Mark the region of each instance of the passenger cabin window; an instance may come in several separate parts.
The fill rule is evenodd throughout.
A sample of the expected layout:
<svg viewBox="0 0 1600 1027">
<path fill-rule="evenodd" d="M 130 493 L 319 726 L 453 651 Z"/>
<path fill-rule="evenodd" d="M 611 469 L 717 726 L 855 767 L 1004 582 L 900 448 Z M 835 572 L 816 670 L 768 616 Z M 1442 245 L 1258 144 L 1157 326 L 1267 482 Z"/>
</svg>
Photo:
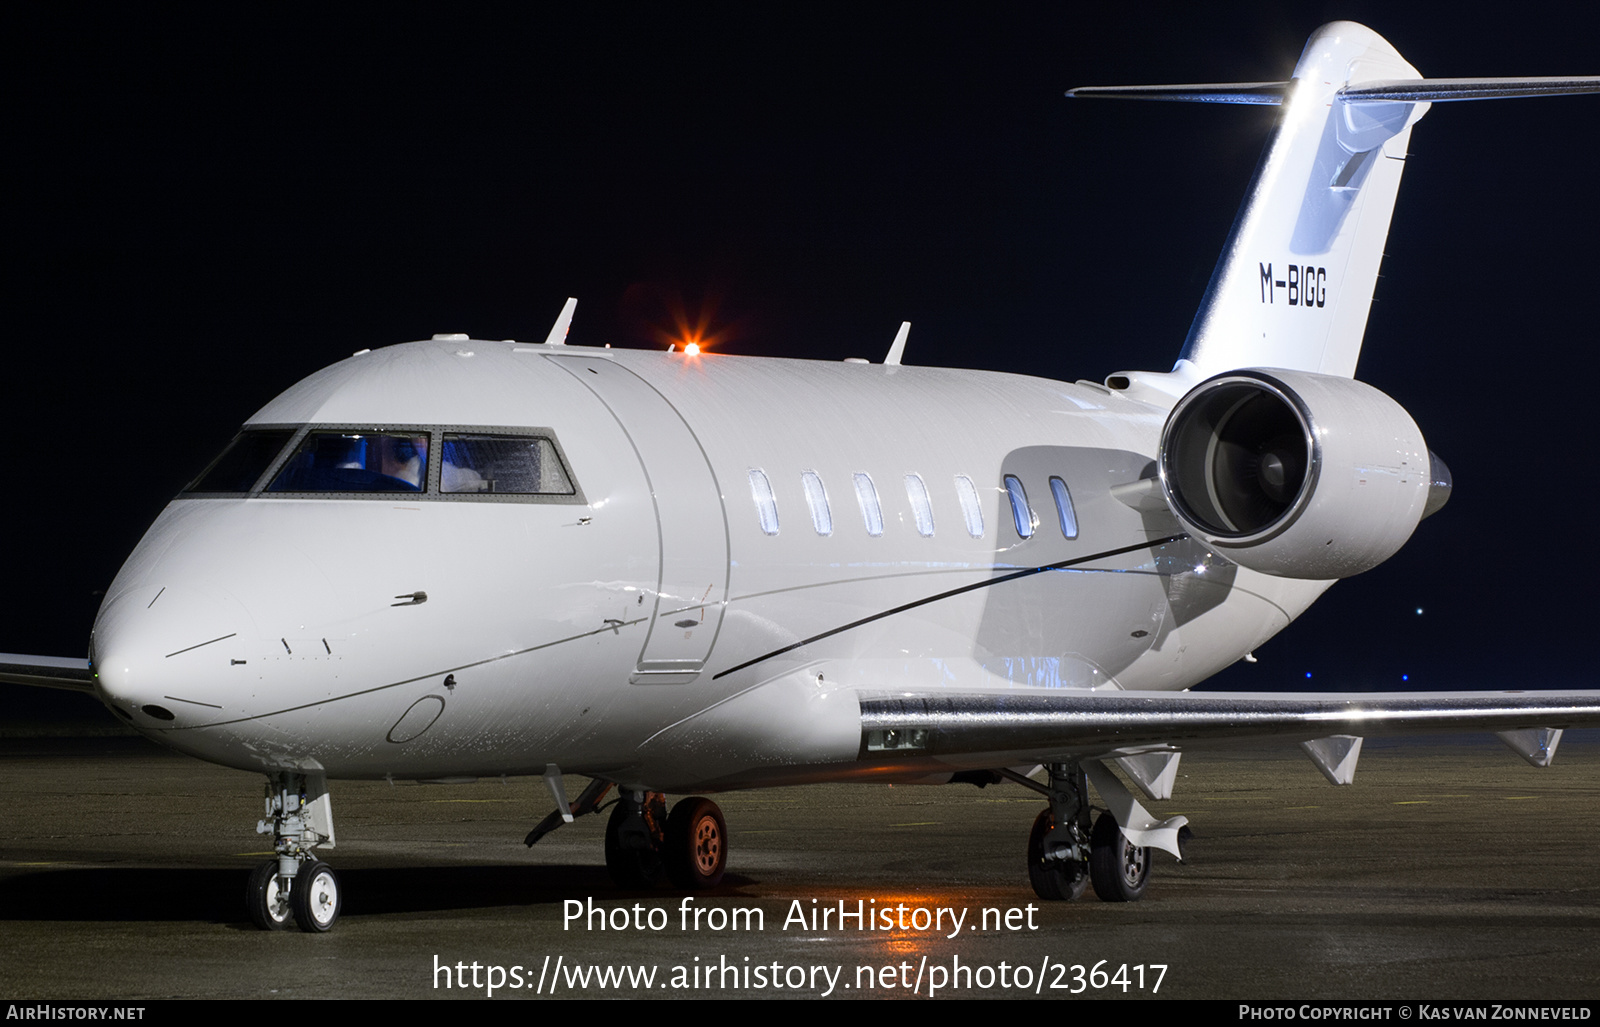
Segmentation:
<svg viewBox="0 0 1600 1027">
<path fill-rule="evenodd" d="M 1074 509 L 1068 489 L 1062 478 L 1053 475 L 1049 481 L 1056 505 L 1061 529 L 1065 539 L 1075 539 L 1079 533 Z"/>
<path fill-rule="evenodd" d="M 1027 539 L 1035 532 L 1035 521 L 1022 484 L 1018 478 L 1012 475 L 1005 475 L 1004 482 L 1013 514 L 1015 528 L 1020 538 Z"/>
<path fill-rule="evenodd" d="M 957 492 L 969 535 L 975 539 L 981 539 L 984 534 L 984 524 L 980 499 L 976 487 L 969 477 L 957 474 L 955 481 Z"/>
<path fill-rule="evenodd" d="M 572 495 L 575 491 L 551 440 L 540 437 L 445 433 L 443 437 L 440 488 L 443 493 Z"/>
<path fill-rule="evenodd" d="M 883 522 L 881 508 L 875 486 L 867 473 L 855 473 L 854 478 L 855 490 L 862 513 L 867 533 L 874 538 L 883 535 Z"/>
<path fill-rule="evenodd" d="M 906 474 L 905 481 L 908 495 L 912 508 L 918 532 L 924 537 L 932 537 L 934 533 L 934 523 L 928 491 L 922 479 L 916 474 Z"/>
<path fill-rule="evenodd" d="M 820 536 L 828 536 L 832 534 L 831 515 L 825 489 L 819 475 L 813 471 L 807 471 L 802 473 L 802 482 L 816 532 Z"/>
<path fill-rule="evenodd" d="M 780 532 L 775 497 L 768 479 L 764 472 L 758 469 L 750 469 L 749 476 L 752 492 L 759 516 L 761 529 L 765 534 L 775 536 Z"/>
<path fill-rule="evenodd" d="M 245 430 L 237 435 L 204 472 L 186 487 L 185 492 L 248 493 L 295 434 L 293 429 Z"/>
<path fill-rule="evenodd" d="M 426 487 L 428 436 L 344 431 L 310 432 L 268 488 L 268 492 L 420 492 Z"/>
</svg>

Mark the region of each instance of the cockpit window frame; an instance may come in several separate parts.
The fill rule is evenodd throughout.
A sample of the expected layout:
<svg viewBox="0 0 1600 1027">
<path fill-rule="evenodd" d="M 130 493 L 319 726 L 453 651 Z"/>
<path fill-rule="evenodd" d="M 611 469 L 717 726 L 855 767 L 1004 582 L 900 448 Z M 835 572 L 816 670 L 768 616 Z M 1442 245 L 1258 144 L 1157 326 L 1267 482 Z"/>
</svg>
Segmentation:
<svg viewBox="0 0 1600 1027">
<path fill-rule="evenodd" d="M 238 432 L 262 430 L 291 430 L 289 441 L 247 492 L 180 492 L 178 499 L 362 500 L 395 503 L 434 502 L 469 503 L 500 503 L 589 506 L 581 485 L 558 435 L 550 427 L 464 424 L 370 423 L 248 423 Z M 427 435 L 429 439 L 426 485 L 421 491 L 268 491 L 269 487 L 300 448 L 306 437 L 315 432 Z M 540 438 L 550 442 L 574 491 L 570 493 L 491 493 L 441 492 L 441 477 L 444 437 L 445 433 Z"/>
<path fill-rule="evenodd" d="M 284 451 L 288 446 L 297 444 L 302 435 L 298 425 L 284 424 L 248 424 L 240 427 L 234 434 L 226 446 L 212 459 L 201 472 L 189 481 L 179 493 L 179 498 L 237 498 L 249 495 L 262 488 L 275 472 L 284 459 Z M 280 443 L 278 451 L 248 488 L 243 490 L 199 490 L 192 487 L 210 476 L 245 435 L 254 432 L 288 432 L 285 441 Z"/>
</svg>

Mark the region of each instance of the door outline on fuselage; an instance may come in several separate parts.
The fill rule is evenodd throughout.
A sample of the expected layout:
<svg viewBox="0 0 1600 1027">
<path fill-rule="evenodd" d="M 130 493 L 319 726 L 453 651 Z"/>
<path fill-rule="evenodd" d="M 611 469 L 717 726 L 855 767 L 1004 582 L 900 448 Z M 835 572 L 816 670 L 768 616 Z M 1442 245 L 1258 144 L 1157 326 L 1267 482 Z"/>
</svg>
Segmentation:
<svg viewBox="0 0 1600 1027">
<path fill-rule="evenodd" d="M 720 634 L 731 577 L 731 540 L 721 484 L 699 439 L 677 408 L 645 378 L 606 358 L 549 354 L 545 356 L 586 386 L 608 410 L 630 442 L 649 491 L 657 529 L 658 563 L 655 602 L 631 681 L 637 684 L 684 684 L 694 680 L 704 668 Z M 721 533 L 697 529 L 714 515 Z M 658 488 L 657 479 L 674 478 L 671 488 Z M 721 543 L 706 544 L 709 535 Z"/>
</svg>

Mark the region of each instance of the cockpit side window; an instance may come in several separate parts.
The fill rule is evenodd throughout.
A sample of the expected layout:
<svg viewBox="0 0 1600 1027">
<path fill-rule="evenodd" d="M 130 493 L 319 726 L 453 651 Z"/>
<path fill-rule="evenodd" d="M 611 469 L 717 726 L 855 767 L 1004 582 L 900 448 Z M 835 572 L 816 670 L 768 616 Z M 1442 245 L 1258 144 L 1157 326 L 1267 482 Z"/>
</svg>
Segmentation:
<svg viewBox="0 0 1600 1027">
<path fill-rule="evenodd" d="M 248 493 L 294 435 L 294 429 L 264 429 L 241 431 L 207 469 L 185 488 L 184 492 L 225 493 Z"/>
<path fill-rule="evenodd" d="M 352 431 L 314 431 L 308 433 L 268 487 L 267 492 L 419 492 L 425 490 L 429 439 L 428 434 L 400 434 Z"/>
<path fill-rule="evenodd" d="M 573 495 L 574 488 L 550 440 L 542 437 L 453 434 L 445 433 L 443 437 L 440 489 L 443 493 L 510 494 Z"/>
</svg>

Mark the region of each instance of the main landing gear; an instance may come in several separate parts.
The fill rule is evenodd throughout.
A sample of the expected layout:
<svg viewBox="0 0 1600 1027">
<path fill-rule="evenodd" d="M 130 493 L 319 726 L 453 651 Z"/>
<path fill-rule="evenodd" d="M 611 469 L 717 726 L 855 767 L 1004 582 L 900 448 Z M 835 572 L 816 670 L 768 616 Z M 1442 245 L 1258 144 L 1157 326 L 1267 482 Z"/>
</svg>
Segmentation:
<svg viewBox="0 0 1600 1027">
<path fill-rule="evenodd" d="M 669 816 L 662 793 L 623 792 L 608 821 L 605 842 L 606 869 L 618 887 L 631 890 L 668 884 L 683 891 L 698 891 L 717 887 L 725 873 L 728 850 L 728 834 L 724 817 L 716 803 L 702 797 L 685 798 L 674 805 Z"/>
<path fill-rule="evenodd" d="M 258 822 L 257 833 L 273 835 L 276 857 L 256 867 L 247 881 L 246 902 L 251 921 L 264 930 L 283 930 L 293 923 L 310 934 L 328 931 L 339 917 L 341 902 L 339 883 L 331 867 L 316 858 L 312 850 L 319 844 L 334 845 L 330 801 L 322 776 L 276 771 L 268 775 L 265 809 L 269 819 Z"/>
<path fill-rule="evenodd" d="M 1156 822 L 1105 768 L 1093 760 L 1088 767 L 1078 761 L 1048 765 L 1049 782 L 1043 785 L 1007 769 L 997 773 L 1044 794 L 1051 804 L 1037 816 L 1029 836 L 1027 852 L 1028 877 L 1036 894 L 1044 900 L 1075 900 L 1091 886 L 1100 900 L 1111 902 L 1137 902 L 1145 893 L 1150 871 L 1150 849 L 1134 840 L 1146 840 L 1181 857 L 1180 844 L 1188 835 L 1185 818 L 1176 817 L 1164 822 Z M 1094 819 L 1087 799 L 1090 774 L 1102 796 L 1112 807 Z M 1126 831 L 1121 816 L 1132 829 Z"/>
<path fill-rule="evenodd" d="M 728 851 L 728 834 L 725 819 L 715 802 L 701 797 L 685 798 L 674 805 L 669 816 L 663 793 L 622 789 L 607 822 L 604 846 L 606 867 L 617 887 L 633 891 L 670 885 L 686 892 L 716 888 L 725 873 Z M 557 802 L 557 808 L 529 833 L 524 842 L 529 846 L 574 817 L 599 812 L 599 805 L 612 785 L 596 778 L 573 803 L 566 800 L 558 766 L 547 768 L 546 780 Z"/>
</svg>

